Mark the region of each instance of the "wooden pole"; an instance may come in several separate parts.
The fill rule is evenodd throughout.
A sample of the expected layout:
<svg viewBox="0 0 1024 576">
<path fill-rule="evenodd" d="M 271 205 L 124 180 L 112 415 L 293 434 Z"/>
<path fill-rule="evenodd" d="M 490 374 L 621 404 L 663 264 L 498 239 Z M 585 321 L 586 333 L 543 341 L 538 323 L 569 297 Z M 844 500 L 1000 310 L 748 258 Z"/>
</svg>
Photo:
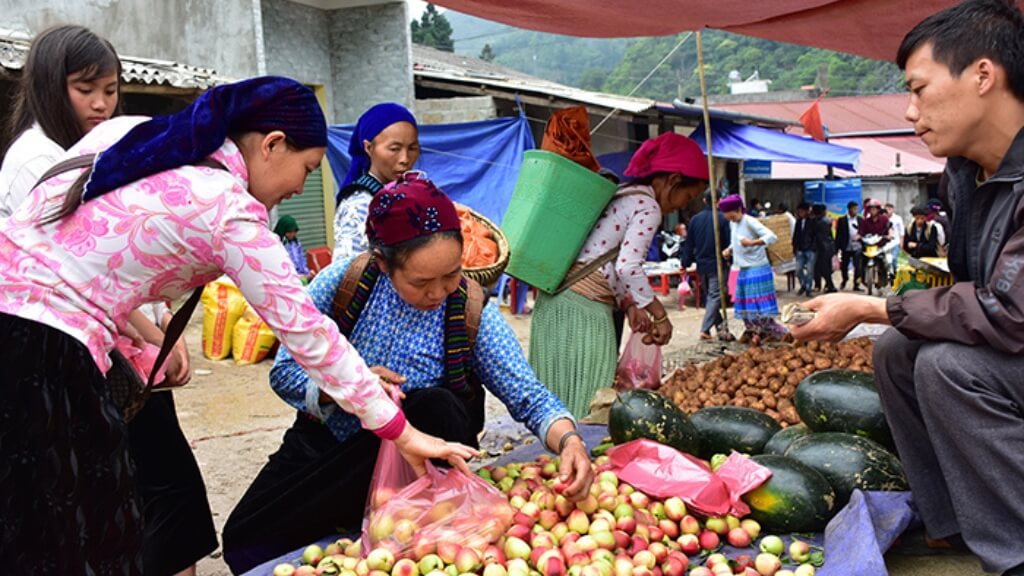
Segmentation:
<svg viewBox="0 0 1024 576">
<path fill-rule="evenodd" d="M 705 140 L 706 144 L 713 224 L 717 271 L 720 294 L 720 308 L 723 319 L 722 329 L 729 332 L 727 308 L 725 304 L 728 293 L 728 285 L 723 272 L 723 260 L 718 215 L 718 207 L 717 180 L 715 176 L 711 126 L 702 47 L 702 33 L 698 29 L 696 36 L 698 67 L 703 107 L 703 118 L 705 130 Z"/>
</svg>

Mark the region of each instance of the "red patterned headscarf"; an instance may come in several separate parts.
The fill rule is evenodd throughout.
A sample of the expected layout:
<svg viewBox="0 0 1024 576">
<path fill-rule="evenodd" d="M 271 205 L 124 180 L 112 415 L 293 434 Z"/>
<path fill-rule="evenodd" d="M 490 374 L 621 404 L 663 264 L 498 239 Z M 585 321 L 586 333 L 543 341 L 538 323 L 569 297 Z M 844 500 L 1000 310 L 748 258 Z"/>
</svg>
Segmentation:
<svg viewBox="0 0 1024 576">
<path fill-rule="evenodd" d="M 454 205 L 447 195 L 422 174 L 415 172 L 407 172 L 396 180 L 388 184 L 376 194 L 370 204 L 366 227 L 367 238 L 371 242 L 379 242 L 386 246 L 393 246 L 417 237 L 426 236 L 441 232 L 461 230 L 460 221 Z"/>
</svg>

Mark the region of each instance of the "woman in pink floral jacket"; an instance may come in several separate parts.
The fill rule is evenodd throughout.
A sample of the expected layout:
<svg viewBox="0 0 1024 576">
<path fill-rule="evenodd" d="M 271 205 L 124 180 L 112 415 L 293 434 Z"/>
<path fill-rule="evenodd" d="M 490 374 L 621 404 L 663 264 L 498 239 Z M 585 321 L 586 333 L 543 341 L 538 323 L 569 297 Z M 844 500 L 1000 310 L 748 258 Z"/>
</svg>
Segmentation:
<svg viewBox="0 0 1024 576">
<path fill-rule="evenodd" d="M 98 126 L 67 152 L 66 158 L 99 152 L 91 168 L 68 171 L 39 185 L 9 219 L 0 220 L 0 538 L 0 561 L 8 570 L 30 573 L 140 573 L 141 523 L 121 416 L 111 402 L 104 376 L 112 366 L 109 354 L 131 311 L 146 302 L 174 299 L 226 273 L 288 349 L 327 394 L 381 438 L 393 438 L 413 465 L 421 468 L 426 458 L 444 458 L 462 468 L 473 450 L 425 435 L 410 426 L 370 370 L 329 319 L 320 314 L 303 289 L 288 255 L 268 227 L 268 209 L 302 190 L 306 175 L 320 165 L 326 144 L 326 124 L 312 91 L 287 78 L 265 77 L 211 89 L 180 114 L 161 118 L 121 117 Z M 206 159 L 222 169 L 195 165 Z"/>
</svg>

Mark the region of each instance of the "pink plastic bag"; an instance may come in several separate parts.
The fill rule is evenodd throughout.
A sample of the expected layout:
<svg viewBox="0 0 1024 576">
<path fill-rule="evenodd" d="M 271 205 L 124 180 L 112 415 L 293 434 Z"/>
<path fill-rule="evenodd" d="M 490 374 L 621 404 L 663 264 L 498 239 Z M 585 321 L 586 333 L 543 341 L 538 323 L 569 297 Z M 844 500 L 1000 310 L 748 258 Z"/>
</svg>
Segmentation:
<svg viewBox="0 0 1024 576">
<path fill-rule="evenodd" d="M 447 544 L 456 544 L 462 547 L 470 547 L 482 553 L 487 546 L 497 541 L 512 524 L 513 511 L 506 497 L 479 477 L 454 470 L 437 469 L 427 462 L 427 474 L 385 499 L 380 487 L 373 490 L 375 505 L 371 508 L 364 523 L 362 550 L 364 554 L 377 547 L 387 547 L 398 557 L 416 557 L 435 552 Z"/>
<path fill-rule="evenodd" d="M 620 478 L 642 492 L 657 498 L 679 497 L 690 507 L 702 514 L 712 516 L 731 514 L 742 517 L 750 512 L 749 507 L 741 500 L 741 496 L 763 484 L 772 474 L 769 470 L 734 451 L 715 473 L 703 461 L 670 447 L 645 439 L 639 439 L 614 447 L 608 451 L 611 468 Z"/>
<path fill-rule="evenodd" d="M 140 376 L 143 382 L 148 382 L 150 373 L 161 350 L 156 346 L 147 342 L 142 350 L 137 348 L 132 340 L 127 337 L 119 335 L 115 343 L 116 348 L 132 365 Z M 167 362 L 165 361 L 154 377 L 153 382 L 154 387 L 162 383 L 165 378 L 165 373 Z"/>
<path fill-rule="evenodd" d="M 644 344 L 642 340 L 644 333 L 633 333 L 626 345 L 618 364 L 616 375 L 616 390 L 626 390 L 636 388 L 656 389 L 660 386 L 662 369 L 662 354 L 660 346 Z"/>
</svg>

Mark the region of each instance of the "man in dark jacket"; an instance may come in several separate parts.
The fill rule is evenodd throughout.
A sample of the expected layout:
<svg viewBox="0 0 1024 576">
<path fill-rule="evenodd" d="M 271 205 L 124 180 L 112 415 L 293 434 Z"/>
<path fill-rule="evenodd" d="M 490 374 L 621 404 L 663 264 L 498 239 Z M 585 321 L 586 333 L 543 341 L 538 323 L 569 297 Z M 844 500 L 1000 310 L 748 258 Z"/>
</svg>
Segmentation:
<svg viewBox="0 0 1024 576">
<path fill-rule="evenodd" d="M 928 210 L 927 206 L 915 206 L 911 211 L 913 218 L 910 225 L 907 229 L 902 244 L 903 250 L 915 258 L 938 257 L 938 224 L 927 220 Z"/>
<path fill-rule="evenodd" d="M 696 262 L 701 285 L 707 297 L 705 308 L 705 314 L 700 333 L 701 339 L 711 340 L 711 329 L 714 327 L 720 340 L 732 340 L 731 334 L 722 329 L 723 317 L 721 313 L 722 300 L 717 270 L 717 253 L 715 242 L 710 193 L 704 195 L 705 208 L 691 219 L 687 233 L 687 240 L 682 246 L 680 258 L 685 268 Z M 718 213 L 721 251 L 730 245 L 730 226 L 723 214 Z M 722 272 L 728 274 L 727 266 Z"/>
<path fill-rule="evenodd" d="M 810 205 L 806 202 L 801 202 L 797 209 L 797 219 L 792 238 L 792 244 L 796 260 L 797 274 L 801 286 L 797 294 L 810 296 L 813 284 L 816 257 L 815 246 L 815 233 L 814 224 L 810 217 Z"/>
<path fill-rule="evenodd" d="M 841 264 L 841 280 L 840 290 L 845 290 L 848 282 L 850 265 L 854 270 L 852 291 L 861 292 L 859 284 L 862 276 L 859 237 L 859 230 L 862 218 L 859 214 L 857 201 L 850 201 L 847 206 L 848 213 L 837 220 L 835 239 L 836 249 L 840 252 Z"/>
<path fill-rule="evenodd" d="M 1019 535 L 1024 533 L 1024 365 L 1024 183 L 1024 16 L 1015 3 L 1004 0 L 969 0 L 925 20 L 905 37 L 897 57 L 910 93 L 906 116 L 934 156 L 947 157 L 945 197 L 951 209 L 949 262 L 956 284 L 882 299 L 853 295 L 829 295 L 805 303 L 818 314 L 810 323 L 791 329 L 796 339 L 838 339 L 862 321 L 892 324 L 873 349 L 876 380 L 887 418 L 928 537 L 963 542 L 981 560 L 984 571 L 1016 576 L 1024 574 L 1024 550 Z"/>
<path fill-rule="evenodd" d="M 814 224 L 815 236 L 815 263 L 814 280 L 815 290 L 820 290 L 824 284 L 825 293 L 833 293 L 837 291 L 833 279 L 833 260 L 836 250 L 832 229 L 832 222 L 827 213 L 827 207 L 823 204 L 814 204 L 812 208 L 812 220 Z"/>
</svg>

